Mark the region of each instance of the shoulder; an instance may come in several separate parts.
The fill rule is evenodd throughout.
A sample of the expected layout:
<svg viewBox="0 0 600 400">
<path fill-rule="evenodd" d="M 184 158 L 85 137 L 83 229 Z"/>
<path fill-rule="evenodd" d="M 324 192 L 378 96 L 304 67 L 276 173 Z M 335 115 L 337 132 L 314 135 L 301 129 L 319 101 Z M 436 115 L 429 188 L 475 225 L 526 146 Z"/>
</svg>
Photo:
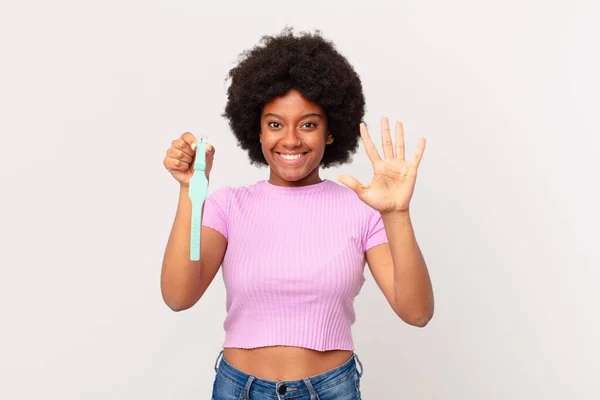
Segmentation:
<svg viewBox="0 0 600 400">
<path fill-rule="evenodd" d="M 368 214 L 372 214 L 375 210 L 362 201 L 354 191 L 342 184 L 334 181 L 328 181 L 329 185 L 328 192 L 338 201 L 345 206 L 344 208 L 353 210 L 357 212 Z"/>
<path fill-rule="evenodd" d="M 331 180 L 327 180 L 328 186 L 328 192 L 341 197 L 351 200 L 355 199 L 359 200 L 355 192 L 344 185 L 335 181 Z"/>
<path fill-rule="evenodd" d="M 241 199 L 248 199 L 254 193 L 259 192 L 262 182 L 258 182 L 252 185 L 244 186 L 223 186 L 216 189 L 213 192 L 207 196 L 207 200 L 209 200 L 220 205 L 224 206 L 232 201 L 238 201 Z"/>
</svg>

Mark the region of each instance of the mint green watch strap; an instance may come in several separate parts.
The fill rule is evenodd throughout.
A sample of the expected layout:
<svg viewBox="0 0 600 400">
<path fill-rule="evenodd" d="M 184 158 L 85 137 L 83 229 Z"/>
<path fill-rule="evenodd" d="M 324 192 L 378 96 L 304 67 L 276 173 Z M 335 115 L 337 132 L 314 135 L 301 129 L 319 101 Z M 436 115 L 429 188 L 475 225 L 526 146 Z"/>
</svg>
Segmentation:
<svg viewBox="0 0 600 400">
<path fill-rule="evenodd" d="M 194 173 L 190 181 L 189 188 L 189 195 L 192 205 L 192 209 L 190 241 L 190 260 L 197 262 L 200 258 L 201 232 L 202 220 L 202 208 L 208 193 L 208 181 L 206 177 L 206 137 L 201 137 L 197 140 L 196 155 L 194 165 Z"/>
</svg>

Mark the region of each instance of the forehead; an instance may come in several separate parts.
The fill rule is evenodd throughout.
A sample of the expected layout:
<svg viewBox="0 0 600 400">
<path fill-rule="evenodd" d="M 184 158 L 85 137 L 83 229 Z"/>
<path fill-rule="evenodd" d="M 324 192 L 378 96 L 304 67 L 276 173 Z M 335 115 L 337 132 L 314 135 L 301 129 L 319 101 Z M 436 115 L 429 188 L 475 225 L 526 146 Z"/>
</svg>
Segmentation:
<svg viewBox="0 0 600 400">
<path fill-rule="evenodd" d="M 303 115 L 309 113 L 317 113 L 322 114 L 323 111 L 320 106 L 306 99 L 296 90 L 292 89 L 283 96 L 274 98 L 264 106 L 262 114 L 273 113 L 283 116 Z"/>
</svg>

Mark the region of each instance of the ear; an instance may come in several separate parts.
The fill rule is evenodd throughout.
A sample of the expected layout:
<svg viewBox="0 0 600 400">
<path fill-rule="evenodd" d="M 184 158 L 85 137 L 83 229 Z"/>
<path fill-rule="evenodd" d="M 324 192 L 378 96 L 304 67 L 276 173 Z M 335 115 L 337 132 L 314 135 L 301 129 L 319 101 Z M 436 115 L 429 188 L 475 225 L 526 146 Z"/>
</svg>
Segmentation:
<svg viewBox="0 0 600 400">
<path fill-rule="evenodd" d="M 330 134 L 328 134 L 326 144 L 329 145 L 334 142 L 332 141 L 334 140 L 332 135 Z"/>
<path fill-rule="evenodd" d="M 259 131 L 259 142 L 262 143 L 262 131 Z"/>
</svg>

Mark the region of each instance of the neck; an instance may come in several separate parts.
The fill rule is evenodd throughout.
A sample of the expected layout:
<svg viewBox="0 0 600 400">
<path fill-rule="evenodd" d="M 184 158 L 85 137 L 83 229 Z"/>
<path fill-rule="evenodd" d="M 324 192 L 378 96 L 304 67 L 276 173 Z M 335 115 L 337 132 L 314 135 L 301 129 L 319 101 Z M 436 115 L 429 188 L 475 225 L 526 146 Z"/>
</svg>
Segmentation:
<svg viewBox="0 0 600 400">
<path fill-rule="evenodd" d="M 304 178 L 294 181 L 290 181 L 286 180 L 278 175 L 272 170 L 270 172 L 269 183 L 273 185 L 279 186 L 290 187 L 298 187 L 311 185 L 321 183 L 322 181 L 319 174 L 319 168 L 317 168 Z"/>
</svg>

